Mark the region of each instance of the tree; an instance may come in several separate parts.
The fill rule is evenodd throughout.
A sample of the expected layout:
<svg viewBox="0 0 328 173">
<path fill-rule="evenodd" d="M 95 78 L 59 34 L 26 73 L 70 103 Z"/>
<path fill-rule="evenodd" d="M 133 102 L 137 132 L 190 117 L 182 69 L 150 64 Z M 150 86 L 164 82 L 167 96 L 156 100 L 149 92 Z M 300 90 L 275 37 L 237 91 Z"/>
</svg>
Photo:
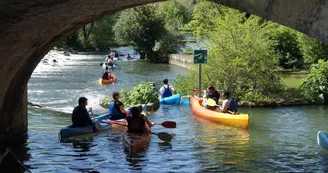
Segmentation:
<svg viewBox="0 0 328 173">
<path fill-rule="evenodd" d="M 322 43 L 321 41 L 301 33 L 299 33 L 299 40 L 300 48 L 304 57 L 305 64 L 309 67 L 312 64 L 316 64 L 320 59 L 327 60 L 328 60 L 328 44 Z"/>
<path fill-rule="evenodd" d="M 138 7 L 122 12 L 115 26 L 114 25 L 115 37 L 120 44 L 133 46 L 141 55 L 141 56 L 146 58 L 152 62 L 167 62 L 167 57 L 163 59 L 163 49 L 168 54 L 176 52 L 180 46 L 180 42 L 176 34 L 173 34 L 168 31 L 165 26 L 165 21 L 162 16 L 157 13 L 158 7 L 154 5 L 147 5 Z M 170 47 L 165 39 L 168 39 L 172 41 Z"/>
<path fill-rule="evenodd" d="M 188 23 L 190 19 L 190 15 L 187 8 L 178 2 L 174 0 L 170 0 L 172 1 L 168 1 L 161 4 L 159 8 L 159 14 L 162 15 L 165 21 L 167 27 L 171 30 L 175 30 L 177 31 L 181 26 L 186 24 Z"/>
<path fill-rule="evenodd" d="M 98 49 L 103 50 L 108 50 L 110 46 L 115 45 L 117 44 L 114 36 L 115 32 L 114 34 L 113 28 L 118 18 L 118 15 L 116 14 L 112 14 L 114 15 L 106 16 L 96 21 L 94 25 L 93 32 L 92 31 L 90 41 L 91 45 L 92 45 Z"/>
<path fill-rule="evenodd" d="M 191 27 L 197 38 L 203 42 L 205 46 L 209 51 L 209 63 L 203 67 L 203 82 L 205 86 L 212 85 L 221 89 L 227 89 L 235 93 L 243 93 L 243 95 L 249 92 L 255 94 L 257 93 L 264 96 L 270 96 L 279 92 L 282 86 L 278 77 L 273 73 L 277 66 L 277 60 L 275 52 L 271 48 L 274 43 L 267 38 L 267 33 L 270 26 L 266 23 L 260 22 L 261 18 L 252 15 L 247 20 L 245 14 L 235 10 L 226 8 L 210 2 L 201 2 L 195 9 L 192 22 Z M 186 78 L 181 77 L 177 80 L 176 87 L 179 92 L 193 89 L 197 81 L 193 78 L 198 74 L 196 70 L 190 73 Z M 186 86 L 187 83 L 191 86 Z"/>
<path fill-rule="evenodd" d="M 88 24 L 83 26 L 82 28 L 83 34 L 83 40 L 84 44 L 87 44 L 89 37 L 92 31 L 94 26 L 94 22 L 92 22 Z"/>
<path fill-rule="evenodd" d="M 284 69 L 302 69 L 304 64 L 304 61 L 302 53 L 299 46 L 298 37 L 298 32 L 289 28 L 277 24 L 273 24 L 276 26 L 270 30 L 268 39 L 274 40 L 276 44 L 274 44 L 273 49 L 277 52 L 279 64 L 280 67 Z"/>
</svg>

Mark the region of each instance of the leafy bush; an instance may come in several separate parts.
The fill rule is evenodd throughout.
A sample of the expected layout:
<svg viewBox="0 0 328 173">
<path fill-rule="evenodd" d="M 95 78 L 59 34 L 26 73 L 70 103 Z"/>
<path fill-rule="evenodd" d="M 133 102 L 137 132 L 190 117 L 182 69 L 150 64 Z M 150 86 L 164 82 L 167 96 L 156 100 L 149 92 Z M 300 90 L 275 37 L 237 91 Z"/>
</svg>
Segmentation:
<svg viewBox="0 0 328 173">
<path fill-rule="evenodd" d="M 245 94 L 244 95 L 241 99 L 241 102 L 249 102 L 266 104 L 270 104 L 275 102 L 275 100 L 273 98 L 265 96 L 260 93 L 255 93 L 249 92 Z"/>
<path fill-rule="evenodd" d="M 142 82 L 135 86 L 132 91 L 128 91 L 125 89 L 121 90 L 120 94 L 121 96 L 120 102 L 121 100 L 124 104 L 126 108 L 135 105 L 142 104 L 146 104 L 152 102 L 153 102 L 158 99 L 157 94 L 154 89 L 154 86 L 152 82 L 146 82 L 142 81 Z M 100 106 L 105 107 L 103 108 L 108 108 L 109 102 L 112 100 L 108 97 L 106 97 L 100 100 Z"/>
<path fill-rule="evenodd" d="M 262 96 L 270 98 L 273 94 L 277 93 L 281 90 L 282 85 L 279 79 L 273 71 L 278 67 L 276 52 L 272 49 L 273 41 L 267 39 L 267 33 L 270 26 L 262 22 L 259 17 L 253 16 L 246 18 L 244 14 L 235 10 L 226 8 L 210 2 L 204 1 L 195 7 L 193 18 L 190 25 L 194 35 L 209 49 L 209 60 L 208 64 L 202 66 L 202 83 L 204 88 L 211 85 L 219 89 L 225 89 L 229 90 L 233 93 L 256 93 Z M 187 77 L 180 77 L 176 80 L 175 87 L 180 94 L 189 94 L 191 90 L 197 88 L 197 69 L 190 71 Z"/>
<path fill-rule="evenodd" d="M 277 26 L 272 28 L 268 35 L 269 35 L 269 39 L 274 40 L 276 44 L 273 45 L 273 49 L 278 53 L 279 66 L 283 68 L 284 69 L 302 69 L 304 64 L 303 56 L 300 49 L 298 39 L 298 32 L 289 28 L 282 26 L 278 24 L 273 24 Z"/>
<path fill-rule="evenodd" d="M 328 62 L 323 60 L 318 60 L 318 64 L 312 65 L 311 72 L 301 85 L 301 87 L 307 95 L 309 95 L 315 103 L 328 103 Z"/>
</svg>

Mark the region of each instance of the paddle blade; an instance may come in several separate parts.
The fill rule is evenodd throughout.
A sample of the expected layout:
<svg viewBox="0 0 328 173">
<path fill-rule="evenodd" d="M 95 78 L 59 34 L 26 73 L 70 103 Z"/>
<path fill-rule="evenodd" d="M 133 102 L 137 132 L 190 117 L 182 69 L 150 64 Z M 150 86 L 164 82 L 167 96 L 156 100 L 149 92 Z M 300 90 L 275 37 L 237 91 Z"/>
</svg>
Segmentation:
<svg viewBox="0 0 328 173">
<path fill-rule="evenodd" d="M 203 91 L 199 89 L 193 89 L 192 91 L 196 93 L 201 93 Z"/>
<path fill-rule="evenodd" d="M 173 136 L 169 134 L 164 132 L 161 132 L 155 135 L 159 136 L 157 137 L 160 139 L 166 142 L 171 142 L 171 141 L 173 137 Z M 152 133 L 154 134 L 156 133 Z"/>
<path fill-rule="evenodd" d="M 164 121 L 166 122 L 161 123 L 162 126 L 166 128 L 176 128 L 176 122 L 172 121 Z"/>
<path fill-rule="evenodd" d="M 217 106 L 216 102 L 214 102 L 216 101 L 210 98 L 208 100 L 207 98 L 206 104 L 209 106 Z"/>
</svg>

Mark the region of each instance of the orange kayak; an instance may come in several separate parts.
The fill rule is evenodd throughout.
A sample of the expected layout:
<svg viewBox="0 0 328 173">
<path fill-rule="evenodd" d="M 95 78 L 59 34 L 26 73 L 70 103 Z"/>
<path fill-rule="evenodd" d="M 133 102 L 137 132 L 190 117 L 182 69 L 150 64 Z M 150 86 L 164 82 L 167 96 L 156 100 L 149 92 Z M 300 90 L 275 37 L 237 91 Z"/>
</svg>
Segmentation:
<svg viewBox="0 0 328 173">
<path fill-rule="evenodd" d="M 201 106 L 203 99 L 192 97 L 190 99 L 191 106 L 193 111 L 196 115 L 209 120 L 217 122 L 221 124 L 243 127 L 243 128 L 247 128 L 249 123 L 249 116 L 250 115 L 241 113 L 237 115 L 233 115 L 231 114 L 218 112 L 207 109 Z"/>
<path fill-rule="evenodd" d="M 124 147 L 128 150 L 131 155 L 131 156 L 144 149 L 147 147 L 150 139 L 151 134 L 149 133 L 128 133 L 126 128 L 123 134 L 123 143 Z"/>
<path fill-rule="evenodd" d="M 113 79 L 107 80 L 100 78 L 98 81 L 99 84 L 103 85 L 116 83 L 117 78 L 114 76 Z"/>
</svg>

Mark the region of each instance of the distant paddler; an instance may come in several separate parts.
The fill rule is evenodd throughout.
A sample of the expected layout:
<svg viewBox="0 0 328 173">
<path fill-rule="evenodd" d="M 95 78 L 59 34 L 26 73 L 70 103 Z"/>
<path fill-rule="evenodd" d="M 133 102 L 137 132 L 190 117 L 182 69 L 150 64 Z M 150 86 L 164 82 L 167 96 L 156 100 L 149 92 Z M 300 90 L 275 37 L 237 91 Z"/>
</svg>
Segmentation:
<svg viewBox="0 0 328 173">
<path fill-rule="evenodd" d="M 164 98 L 169 97 L 173 95 L 173 92 L 175 92 L 174 88 L 168 84 L 168 79 L 164 79 L 163 82 L 164 85 L 161 87 L 159 91 L 161 95 L 161 98 Z"/>
</svg>

